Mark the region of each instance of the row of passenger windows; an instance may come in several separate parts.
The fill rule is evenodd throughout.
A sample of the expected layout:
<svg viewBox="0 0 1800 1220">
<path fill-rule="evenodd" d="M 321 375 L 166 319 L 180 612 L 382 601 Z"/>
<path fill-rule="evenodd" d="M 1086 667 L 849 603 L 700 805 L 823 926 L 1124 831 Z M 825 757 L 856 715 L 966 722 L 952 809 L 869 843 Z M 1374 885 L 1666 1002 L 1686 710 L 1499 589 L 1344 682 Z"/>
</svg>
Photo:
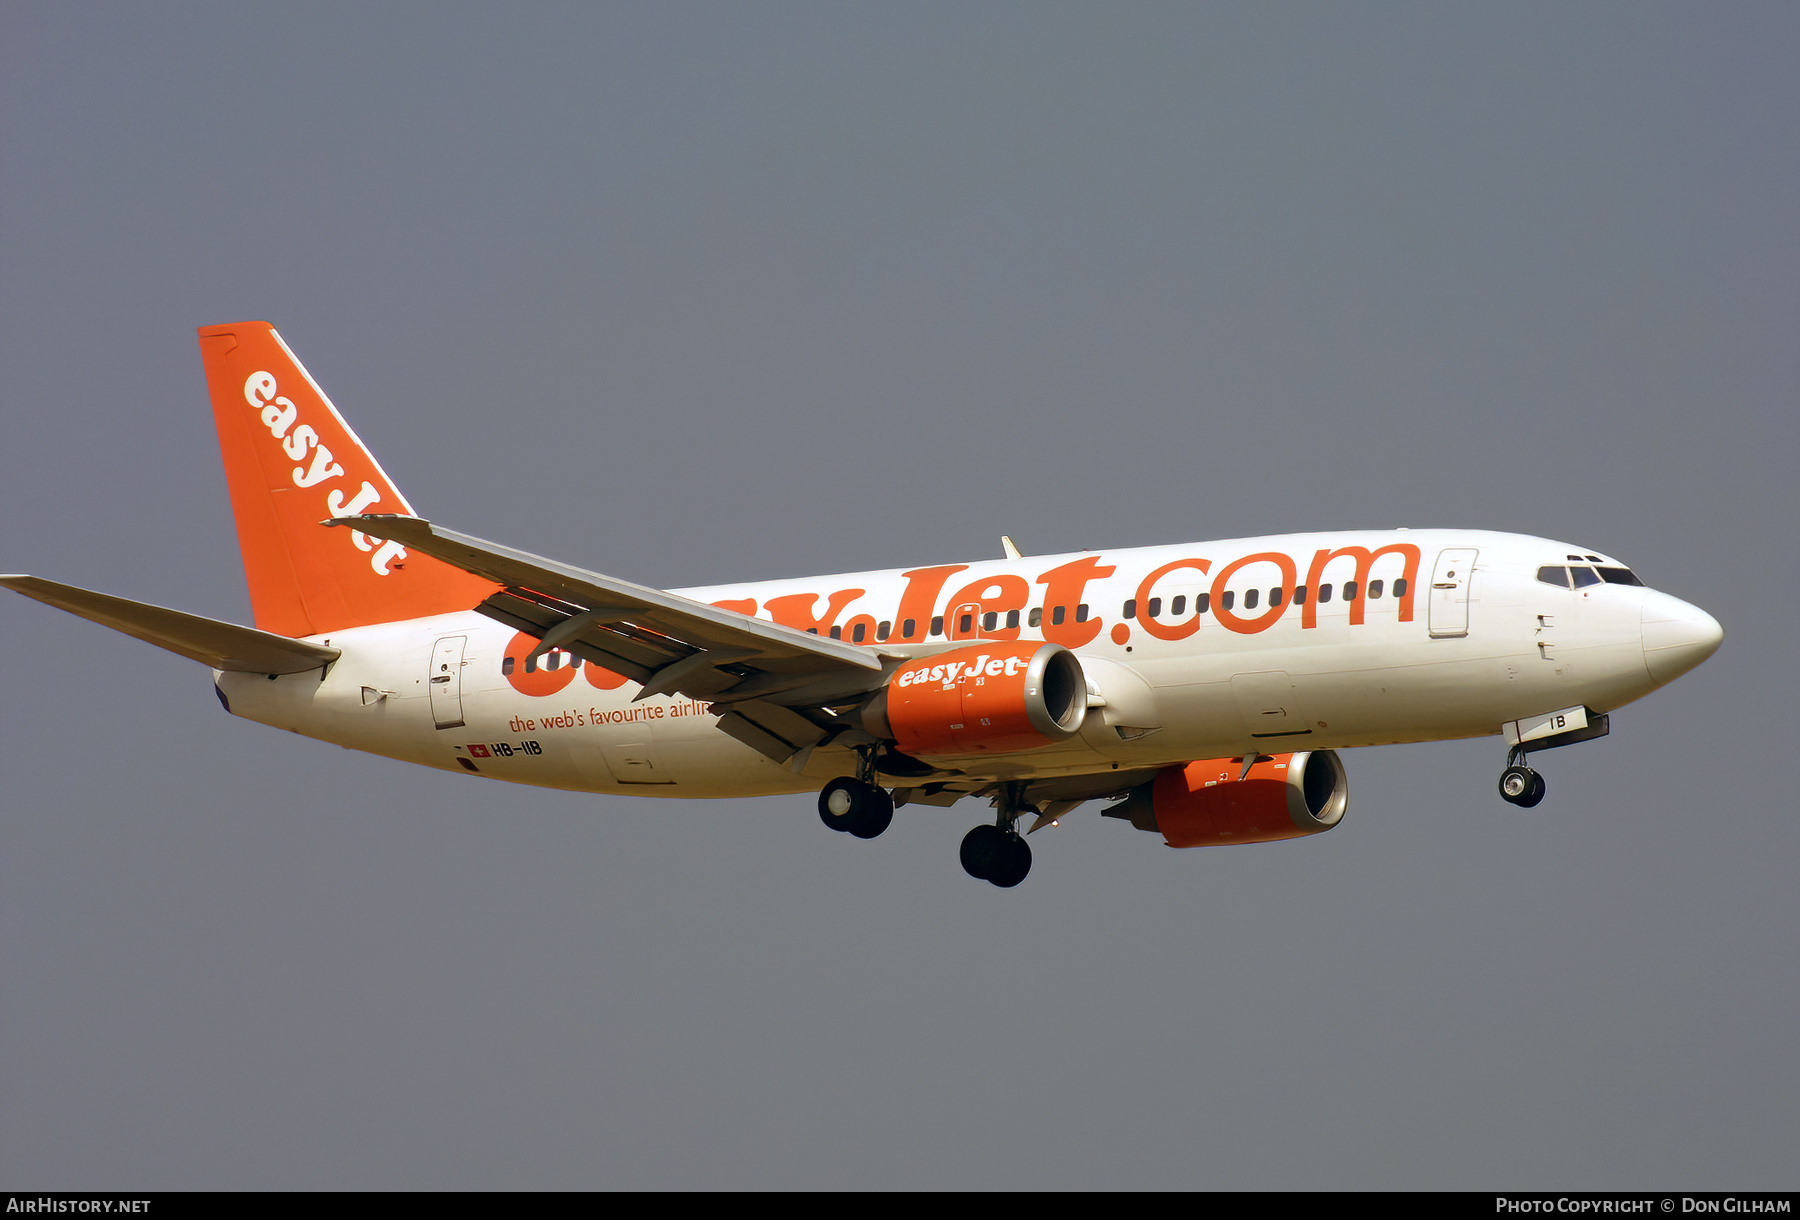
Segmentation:
<svg viewBox="0 0 1800 1220">
<path fill-rule="evenodd" d="M 1189 611 L 1189 596 L 1176 594 L 1167 604 L 1169 616 L 1182 617 Z M 997 631 L 1003 618 L 999 612 L 991 611 L 979 615 L 982 631 Z M 955 625 L 958 636 L 973 634 L 975 613 L 962 613 Z M 1243 607 L 1254 611 L 1262 604 L 1263 590 L 1253 588 L 1243 593 Z M 869 634 L 869 623 L 857 622 L 849 629 L 849 640 L 854 643 L 865 643 Z M 1368 581 L 1364 595 L 1372 599 L 1382 599 L 1387 586 L 1383 580 Z M 1033 629 L 1041 627 L 1046 608 L 1034 606 L 1025 617 L 1025 624 Z M 1164 598 L 1149 598 L 1144 610 L 1151 619 L 1163 617 Z M 1059 626 L 1068 620 L 1069 607 L 1060 605 L 1049 608 L 1050 623 Z M 1198 614 L 1207 614 L 1211 609 L 1209 593 L 1201 593 L 1193 597 L 1193 611 Z M 888 641 L 893 623 L 884 620 L 875 625 L 873 637 L 876 642 Z M 1341 598 L 1347 602 L 1357 600 L 1359 583 L 1350 580 L 1342 585 Z M 1333 601 L 1334 585 L 1327 583 L 1318 586 L 1316 602 L 1323 604 Z M 1004 612 L 1004 627 L 1011 631 L 1021 626 L 1021 610 Z M 1073 608 L 1073 620 L 1079 624 L 1091 618 L 1090 606 L 1084 602 Z M 1283 603 L 1284 589 L 1278 586 L 1267 591 L 1267 606 L 1276 607 Z M 934 616 L 930 622 L 929 636 L 942 636 L 945 631 L 945 616 Z M 1235 609 L 1237 595 L 1235 591 L 1222 592 L 1219 605 L 1227 612 Z M 1293 589 L 1292 605 L 1304 605 L 1309 598 L 1309 588 L 1303 585 Z M 1137 618 L 1137 598 L 1125 601 L 1120 614 L 1126 620 Z M 1405 597 L 1409 583 L 1403 578 L 1392 581 L 1392 597 Z M 901 639 L 912 639 L 918 622 L 908 619 L 901 623 Z M 828 630 L 832 639 L 844 639 L 844 627 L 835 625 Z M 818 634 L 815 627 L 808 632 Z"/>
<path fill-rule="evenodd" d="M 572 669 L 579 669 L 582 664 L 582 657 L 559 650 L 553 650 L 541 657 L 536 655 L 529 656 L 525 659 L 523 668 L 525 673 L 535 673 L 540 667 L 549 671 L 556 671 L 565 664 Z M 510 656 L 503 657 L 501 669 L 503 675 L 512 675 L 515 670 L 517 658 Z"/>
<path fill-rule="evenodd" d="M 1243 608 L 1254 611 L 1262 604 L 1263 590 L 1251 589 L 1243 593 Z M 1168 603 L 1169 616 L 1180 617 L 1187 613 L 1187 595 L 1177 595 Z M 1384 580 L 1372 580 L 1367 583 L 1366 596 L 1372 599 L 1382 599 L 1387 588 Z M 1163 617 L 1163 598 L 1149 598 L 1145 607 L 1145 614 L 1151 618 Z M 1194 598 L 1194 610 L 1198 615 L 1211 611 L 1210 593 L 1199 593 Z M 1324 604 L 1333 601 L 1334 587 L 1332 583 L 1322 583 L 1317 590 L 1317 604 Z M 1267 595 L 1267 605 L 1272 608 L 1282 605 L 1285 592 L 1281 586 L 1269 588 Z M 1341 591 L 1342 601 L 1355 601 L 1359 591 L 1358 581 L 1348 581 L 1343 584 Z M 1220 607 L 1228 612 L 1236 609 L 1237 593 L 1228 589 L 1220 595 Z M 1308 586 L 1300 585 L 1293 589 L 1292 605 L 1305 605 L 1309 596 Z M 1393 582 L 1392 595 L 1399 598 L 1406 595 L 1408 582 L 1402 578 Z M 1136 618 L 1136 599 L 1130 599 L 1123 605 L 1122 616 L 1127 619 Z"/>
<path fill-rule="evenodd" d="M 868 623 L 858 622 L 851 627 L 849 639 L 854 643 L 863 643 L 868 637 Z M 958 635 L 973 633 L 975 613 L 962 613 L 957 624 Z M 987 612 L 980 615 L 983 630 L 992 631 L 998 628 L 1001 617 L 998 612 Z M 891 634 L 892 622 L 882 621 L 875 626 L 874 641 L 886 642 Z M 1027 625 L 1035 629 L 1043 623 L 1044 607 L 1031 608 L 1026 618 Z M 1052 608 L 1050 618 L 1053 625 L 1062 625 L 1067 619 L 1068 607 L 1060 605 Z M 930 620 L 930 636 L 942 636 L 945 631 L 945 616 L 939 615 Z M 1006 629 L 1018 629 L 1022 614 L 1018 609 L 1004 613 Z M 909 639 L 916 633 L 917 621 L 909 618 L 901 623 L 901 639 Z M 1090 607 L 1084 603 L 1075 607 L 1075 622 L 1085 622 L 1090 616 Z M 844 639 L 844 627 L 834 625 L 829 631 L 831 638 Z M 808 633 L 819 634 L 818 629 L 809 627 Z"/>
<path fill-rule="evenodd" d="M 1537 581 L 1558 587 L 1578 589 L 1602 583 L 1607 583 L 1639 587 L 1643 587 L 1643 583 L 1631 570 L 1622 567 L 1546 566 L 1538 568 Z"/>
</svg>

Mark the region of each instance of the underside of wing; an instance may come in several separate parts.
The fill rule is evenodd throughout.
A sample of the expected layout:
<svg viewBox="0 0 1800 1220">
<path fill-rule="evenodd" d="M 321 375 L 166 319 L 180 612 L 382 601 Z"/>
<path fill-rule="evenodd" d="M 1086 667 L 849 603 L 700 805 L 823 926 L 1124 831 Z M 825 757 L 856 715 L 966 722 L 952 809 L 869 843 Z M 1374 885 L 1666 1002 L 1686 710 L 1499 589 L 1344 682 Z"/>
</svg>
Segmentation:
<svg viewBox="0 0 1800 1220">
<path fill-rule="evenodd" d="M 872 651 L 446 530 L 416 517 L 371 515 L 328 522 L 394 541 L 503 586 L 475 608 L 483 615 L 540 639 L 539 650 L 563 649 L 642 684 L 638 698 L 676 693 L 711 703 L 724 731 L 781 762 L 828 740 L 851 738 L 842 744 L 872 744 L 874 740 L 834 714 L 834 709 L 856 704 L 882 685 L 895 662 Z"/>
</svg>

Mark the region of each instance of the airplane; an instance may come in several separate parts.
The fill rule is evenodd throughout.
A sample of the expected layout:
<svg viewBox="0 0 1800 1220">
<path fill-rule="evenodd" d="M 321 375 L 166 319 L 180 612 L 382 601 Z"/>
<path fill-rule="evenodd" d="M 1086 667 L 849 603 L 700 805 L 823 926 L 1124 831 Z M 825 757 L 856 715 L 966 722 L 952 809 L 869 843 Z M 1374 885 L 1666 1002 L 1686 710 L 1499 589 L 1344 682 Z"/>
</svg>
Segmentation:
<svg viewBox="0 0 1800 1220">
<path fill-rule="evenodd" d="M 1694 669 L 1721 645 L 1723 629 L 1706 611 L 1644 585 L 1626 564 L 1582 546 L 1502 532 L 1433 529 L 1323 532 L 1029 557 L 1004 537 L 1002 559 L 673 591 L 642 586 L 451 531 L 418 515 L 270 323 L 243 321 L 197 332 L 256 624 L 251 628 L 24 575 L 0 576 L 7 588 L 207 665 L 227 713 L 340 745 L 476 778 L 587 792 L 693 799 L 818 792 L 818 816 L 831 829 L 869 840 L 888 828 L 897 808 L 986 800 L 995 811 L 962 839 L 959 860 L 970 877 L 1007 889 L 1025 880 L 1033 857 L 1025 836 L 1096 800 L 1102 813 L 1181 848 L 1280 841 L 1338 826 L 1349 802 L 1340 749 L 1500 735 L 1509 747 L 1498 790 L 1505 802 L 1532 808 L 1546 793 L 1529 755 L 1607 735 L 1610 713 Z"/>
</svg>

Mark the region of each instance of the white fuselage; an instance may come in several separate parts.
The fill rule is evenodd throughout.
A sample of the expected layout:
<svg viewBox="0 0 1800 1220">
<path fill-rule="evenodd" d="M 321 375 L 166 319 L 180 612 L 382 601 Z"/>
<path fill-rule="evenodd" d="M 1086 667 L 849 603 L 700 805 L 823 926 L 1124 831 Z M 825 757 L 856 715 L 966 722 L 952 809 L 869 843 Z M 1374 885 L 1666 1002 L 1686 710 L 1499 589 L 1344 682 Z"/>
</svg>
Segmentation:
<svg viewBox="0 0 1800 1220">
<path fill-rule="evenodd" d="M 1537 538 L 1491 532 L 1423 530 L 1320 533 L 1015 559 L 679 591 L 686 596 L 906 656 L 995 639 L 1050 640 L 1073 648 L 1088 674 L 1092 709 L 1080 734 L 1060 746 L 954 761 L 968 776 L 1021 779 L 1165 766 L 1262 750 L 1314 750 L 1497 734 L 1505 723 L 1572 706 L 1605 712 L 1643 696 L 1703 660 L 1717 643 L 1717 624 L 1701 610 L 1651 589 L 1611 583 L 1559 588 L 1537 578 L 1540 567 L 1592 561 L 1583 549 Z M 531 675 L 502 662 L 518 633 L 471 611 L 312 636 L 343 653 L 327 670 L 291 675 L 215 674 L 232 713 L 334 743 L 433 767 L 554 788 L 676 797 L 720 797 L 808 791 L 856 768 L 849 749 L 819 748 L 791 770 L 719 731 L 704 702 L 662 695 L 634 702 L 639 686 L 558 653 L 535 661 Z"/>
</svg>

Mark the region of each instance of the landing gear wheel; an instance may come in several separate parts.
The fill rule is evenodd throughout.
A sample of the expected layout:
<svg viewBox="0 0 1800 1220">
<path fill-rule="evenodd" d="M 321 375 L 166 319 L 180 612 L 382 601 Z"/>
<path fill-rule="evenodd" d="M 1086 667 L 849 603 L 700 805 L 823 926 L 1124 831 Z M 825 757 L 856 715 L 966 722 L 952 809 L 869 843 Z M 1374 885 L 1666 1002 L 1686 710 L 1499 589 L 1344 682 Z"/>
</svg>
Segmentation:
<svg viewBox="0 0 1800 1220">
<path fill-rule="evenodd" d="M 1504 770 L 1499 782 L 1499 792 L 1503 799 L 1515 805 L 1528 808 L 1536 806 L 1544 797 L 1546 786 L 1541 776 L 1530 768 L 1520 765 L 1511 765 Z"/>
<path fill-rule="evenodd" d="M 893 819 L 894 807 L 892 797 L 881 788 L 871 786 L 868 791 L 869 799 L 852 824 L 846 829 L 855 837 L 866 840 L 878 837 L 889 827 Z"/>
<path fill-rule="evenodd" d="M 996 826 L 983 824 L 975 827 L 963 838 L 960 849 L 960 859 L 966 873 L 972 877 L 981 880 L 990 880 L 994 869 L 1006 853 L 1006 835 Z"/>
<path fill-rule="evenodd" d="M 1014 832 L 1004 831 L 993 825 L 980 825 L 969 831 L 961 843 L 960 856 L 963 867 L 970 876 L 1002 888 L 1011 888 L 1021 883 L 1029 873 L 1032 861 L 1031 850 L 1022 837 Z"/>
<path fill-rule="evenodd" d="M 1012 888 L 1021 883 L 1029 873 L 1032 863 L 1032 853 L 1024 838 L 1016 833 L 1009 833 L 1004 836 L 1004 847 L 1002 856 L 988 877 L 991 884 L 1001 888 Z"/>
<path fill-rule="evenodd" d="M 847 832 L 859 838 L 872 839 L 884 832 L 891 823 L 893 814 L 893 799 L 881 788 L 857 779 L 842 777 L 830 781 L 820 792 L 818 807 L 821 822 L 833 830 Z"/>
</svg>

